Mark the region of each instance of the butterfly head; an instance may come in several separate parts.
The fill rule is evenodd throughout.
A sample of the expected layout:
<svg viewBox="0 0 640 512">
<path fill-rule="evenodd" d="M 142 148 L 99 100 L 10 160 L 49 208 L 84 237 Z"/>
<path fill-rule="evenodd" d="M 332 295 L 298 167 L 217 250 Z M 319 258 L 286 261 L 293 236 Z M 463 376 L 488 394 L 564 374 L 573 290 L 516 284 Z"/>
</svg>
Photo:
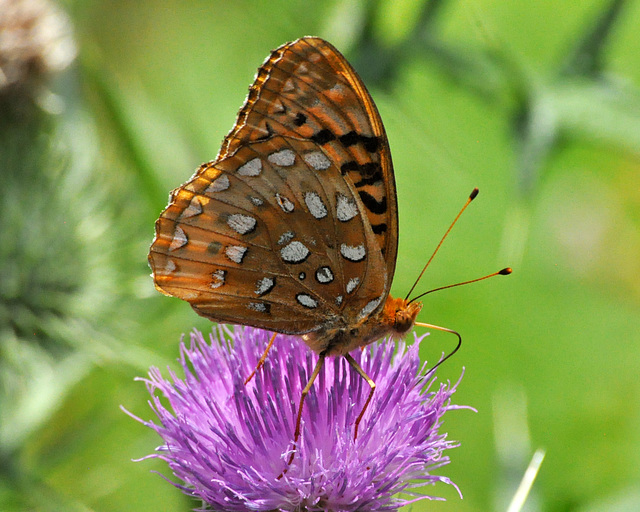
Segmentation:
<svg viewBox="0 0 640 512">
<path fill-rule="evenodd" d="M 417 317 L 423 306 L 421 302 L 414 301 L 414 302 L 401 298 L 394 298 L 389 295 L 382 313 L 386 321 L 389 325 L 391 329 L 391 333 L 395 339 L 403 336 L 414 326 Z"/>
</svg>

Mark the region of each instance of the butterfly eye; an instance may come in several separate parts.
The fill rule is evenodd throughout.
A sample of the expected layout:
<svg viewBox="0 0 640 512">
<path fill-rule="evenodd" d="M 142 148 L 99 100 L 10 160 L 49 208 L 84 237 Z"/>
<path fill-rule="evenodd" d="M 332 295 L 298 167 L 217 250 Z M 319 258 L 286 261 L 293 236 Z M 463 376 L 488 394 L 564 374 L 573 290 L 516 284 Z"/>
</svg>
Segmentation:
<svg viewBox="0 0 640 512">
<path fill-rule="evenodd" d="M 416 317 L 419 312 L 421 308 L 410 307 L 418 304 L 412 302 L 408 307 L 404 307 L 396 311 L 395 318 L 395 322 L 393 327 L 396 334 L 400 335 L 405 333 L 412 328 L 415 323 Z"/>
</svg>

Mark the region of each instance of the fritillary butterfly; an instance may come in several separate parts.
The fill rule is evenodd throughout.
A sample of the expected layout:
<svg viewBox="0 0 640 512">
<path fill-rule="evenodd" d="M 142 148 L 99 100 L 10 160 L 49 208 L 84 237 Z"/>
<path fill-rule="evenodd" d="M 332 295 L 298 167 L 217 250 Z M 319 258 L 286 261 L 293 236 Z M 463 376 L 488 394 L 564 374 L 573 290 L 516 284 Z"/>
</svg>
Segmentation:
<svg viewBox="0 0 640 512">
<path fill-rule="evenodd" d="M 398 239 L 397 199 L 390 150 L 380 114 L 363 83 L 346 59 L 329 43 L 316 37 L 305 37 L 277 48 L 260 68 L 246 100 L 215 161 L 203 164 L 189 181 L 172 192 L 169 204 L 156 223 L 156 235 L 148 255 L 156 287 L 162 292 L 188 301 L 198 314 L 217 322 L 249 325 L 280 333 L 300 335 L 320 359 L 300 400 L 295 436 L 298 440 L 303 401 L 326 356 L 343 354 L 372 387 L 367 405 L 376 385 L 347 353 L 388 335 L 401 336 L 413 326 L 422 303 L 389 296 L 396 263 Z M 355 432 L 365 410 L 366 404 L 356 423 Z"/>
</svg>

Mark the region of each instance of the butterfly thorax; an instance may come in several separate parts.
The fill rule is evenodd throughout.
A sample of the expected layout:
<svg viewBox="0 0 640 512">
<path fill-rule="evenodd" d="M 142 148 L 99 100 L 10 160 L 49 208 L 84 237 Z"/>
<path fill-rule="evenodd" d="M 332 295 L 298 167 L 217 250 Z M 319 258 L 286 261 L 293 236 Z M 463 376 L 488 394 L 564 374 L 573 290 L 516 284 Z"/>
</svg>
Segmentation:
<svg viewBox="0 0 640 512">
<path fill-rule="evenodd" d="M 386 336 L 390 336 L 396 339 L 405 335 L 414 325 L 418 314 L 422 308 L 422 303 L 409 301 L 401 298 L 395 298 L 388 296 L 384 307 L 375 315 L 359 323 L 350 325 L 346 322 L 342 324 L 337 322 L 330 326 L 301 336 L 309 347 L 319 353 L 324 351 L 328 355 L 344 355 L 357 348 L 363 347 Z"/>
</svg>

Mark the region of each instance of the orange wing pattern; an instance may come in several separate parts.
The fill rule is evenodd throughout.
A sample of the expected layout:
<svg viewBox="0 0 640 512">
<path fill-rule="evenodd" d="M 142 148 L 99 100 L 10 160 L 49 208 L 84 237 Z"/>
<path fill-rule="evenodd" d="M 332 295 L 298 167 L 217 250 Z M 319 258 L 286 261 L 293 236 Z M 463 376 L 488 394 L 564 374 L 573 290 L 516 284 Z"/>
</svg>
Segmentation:
<svg viewBox="0 0 640 512">
<path fill-rule="evenodd" d="M 276 49 L 259 70 L 233 129 L 224 141 L 216 161 L 202 165 L 188 182 L 172 192 L 169 205 L 156 222 L 156 235 L 148 256 L 158 290 L 188 301 L 198 313 L 216 321 L 249 325 L 289 334 L 328 331 L 362 323 L 381 311 L 387 298 L 395 267 L 397 247 L 397 203 L 390 153 L 382 122 L 370 95 L 351 66 L 334 47 L 319 38 L 303 38 Z"/>
</svg>

